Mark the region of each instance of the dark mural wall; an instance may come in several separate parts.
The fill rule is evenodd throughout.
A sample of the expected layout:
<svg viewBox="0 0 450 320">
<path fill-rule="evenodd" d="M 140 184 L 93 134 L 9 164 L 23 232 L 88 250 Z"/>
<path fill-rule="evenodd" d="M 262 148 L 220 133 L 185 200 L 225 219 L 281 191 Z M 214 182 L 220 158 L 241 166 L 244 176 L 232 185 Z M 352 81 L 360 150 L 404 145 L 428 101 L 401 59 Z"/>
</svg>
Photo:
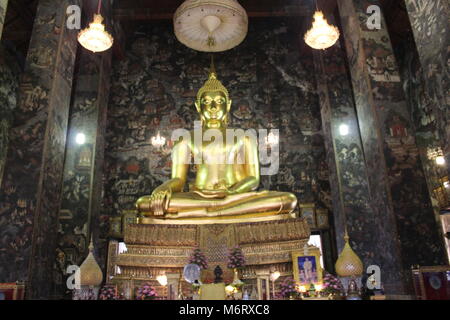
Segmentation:
<svg viewBox="0 0 450 320">
<path fill-rule="evenodd" d="M 447 167 L 449 175 L 450 173 L 450 105 L 449 62 L 449 48 L 450 30 L 448 26 L 450 14 L 450 9 L 449 2 L 445 0 L 436 0 L 432 1 L 424 0 L 405 0 L 406 7 L 409 15 L 419 59 L 423 74 L 422 84 L 424 98 L 422 101 L 420 109 L 424 112 L 433 113 L 435 119 L 425 120 L 424 126 L 429 124 L 434 136 L 441 141 L 437 142 L 442 148 L 447 159 Z"/>
<path fill-rule="evenodd" d="M 366 23 L 368 16 L 366 12 L 369 5 L 375 5 L 378 1 L 343 0 L 338 2 L 355 98 L 371 189 L 378 206 L 378 216 L 376 222 L 382 242 L 378 242 L 383 263 L 381 267 L 393 292 L 403 292 L 402 284 L 398 281 L 402 275 L 407 282 L 410 278 L 410 265 L 434 265 L 445 263 L 445 256 L 429 194 L 410 111 L 402 86 L 400 74 L 384 19 L 380 30 L 370 30 Z M 385 251 L 393 255 L 386 259 Z M 400 264 L 403 270 L 399 270 Z"/>
<path fill-rule="evenodd" d="M 19 64 L 16 58 L 4 47 L 0 45 L 0 182 L 1 184 L 9 139 L 8 132 L 13 119 L 13 110 L 15 109 L 17 102 L 17 92 L 20 72 L 21 72 Z"/>
<path fill-rule="evenodd" d="M 73 71 L 76 49 L 76 32 L 65 29 L 67 1 L 46 0 L 39 2 L 25 66 L 20 81 L 17 106 L 14 111 L 14 121 L 9 132 L 10 140 L 0 193 L 0 282 L 27 281 L 27 289 L 26 294 L 28 298 L 44 298 L 49 296 L 52 269 L 55 253 L 57 219 L 59 206 L 67 129 L 67 124 Z"/>
<path fill-rule="evenodd" d="M 433 158 L 428 157 L 428 152 L 430 149 L 439 148 L 443 141 L 440 137 L 439 129 L 440 123 L 443 119 L 436 116 L 432 109 L 433 103 L 433 98 L 426 89 L 428 85 L 424 75 L 425 74 L 419 58 L 412 33 L 408 38 L 396 44 L 395 48 L 397 56 L 399 59 L 399 66 L 405 93 L 410 110 L 411 118 L 414 126 L 417 143 L 428 187 L 429 192 L 436 215 L 438 215 L 440 210 L 438 199 L 433 191 L 441 186 L 440 178 L 448 174 L 445 167 L 437 165 Z"/>
<path fill-rule="evenodd" d="M 199 119 L 194 106 L 195 95 L 206 79 L 210 61 L 209 55 L 193 51 L 180 44 L 173 35 L 172 27 L 166 23 L 141 29 L 129 43 L 126 59 L 114 62 L 108 116 L 108 124 L 106 136 L 105 165 L 104 215 L 118 214 L 121 210 L 132 209 L 138 197 L 152 192 L 154 188 L 170 177 L 170 143 L 159 149 L 152 146 L 149 139 L 158 133 L 170 140 L 172 130 L 179 128 L 192 128 L 194 121 Z M 312 56 L 303 57 L 299 52 L 299 39 L 298 28 L 293 28 L 277 19 L 251 22 L 248 37 L 243 43 L 233 50 L 215 55 L 216 68 L 219 78 L 227 88 L 233 101 L 230 126 L 244 128 L 280 128 L 280 166 L 278 175 L 261 177 L 261 189 L 294 191 L 300 202 L 315 202 L 324 207 L 331 207 L 327 164 L 321 127 L 320 112 L 317 100 Z"/>
</svg>

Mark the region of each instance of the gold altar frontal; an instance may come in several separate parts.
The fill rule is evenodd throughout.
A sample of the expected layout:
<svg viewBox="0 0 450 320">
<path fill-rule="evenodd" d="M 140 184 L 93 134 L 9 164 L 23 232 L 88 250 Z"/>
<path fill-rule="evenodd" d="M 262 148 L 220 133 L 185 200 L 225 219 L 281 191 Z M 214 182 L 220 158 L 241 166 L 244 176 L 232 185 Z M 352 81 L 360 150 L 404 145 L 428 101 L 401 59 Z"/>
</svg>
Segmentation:
<svg viewBox="0 0 450 320">
<path fill-rule="evenodd" d="M 110 242 L 108 265 L 108 279 L 122 288 L 127 287 L 131 292 L 142 282 L 150 282 L 158 288 L 157 275 L 166 274 L 168 278 L 170 289 L 165 288 L 167 297 L 174 299 L 178 297 L 180 292 L 189 297 L 190 286 L 182 277 L 183 270 L 195 248 L 200 248 L 207 258 L 208 264 L 208 270 L 202 271 L 202 282 L 211 282 L 214 278 L 213 270 L 218 264 L 224 272 L 223 278 L 225 283 L 232 283 L 233 271 L 227 268 L 227 258 L 228 250 L 236 246 L 241 247 L 246 261 L 246 267 L 240 271 L 240 277 L 244 282 L 255 281 L 259 278 L 268 279 L 271 270 L 279 271 L 282 276 L 292 276 L 292 252 L 305 249 L 311 232 L 305 219 L 294 217 L 290 215 L 280 216 L 270 220 L 234 223 L 228 219 L 222 223 L 204 224 L 200 221 L 192 222 L 179 220 L 167 222 L 162 220 L 142 218 L 125 221 L 122 226 L 123 238 L 127 248 L 126 252 L 118 253 L 118 242 Z"/>
</svg>

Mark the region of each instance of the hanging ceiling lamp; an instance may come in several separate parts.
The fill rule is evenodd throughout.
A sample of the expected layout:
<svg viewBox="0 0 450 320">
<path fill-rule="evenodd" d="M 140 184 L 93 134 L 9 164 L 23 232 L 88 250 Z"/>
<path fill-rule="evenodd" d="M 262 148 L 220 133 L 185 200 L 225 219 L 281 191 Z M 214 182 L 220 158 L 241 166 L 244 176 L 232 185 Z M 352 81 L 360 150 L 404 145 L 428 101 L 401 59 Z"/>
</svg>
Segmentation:
<svg viewBox="0 0 450 320">
<path fill-rule="evenodd" d="M 105 51 L 112 47 L 113 41 L 113 37 L 105 30 L 105 26 L 102 22 L 103 18 L 100 13 L 101 0 L 99 0 L 98 3 L 97 14 L 94 14 L 94 20 L 90 23 L 88 28 L 86 28 L 79 32 L 78 36 L 78 40 L 81 45 L 85 48 L 95 53 Z"/>
<path fill-rule="evenodd" d="M 319 11 L 317 5 L 317 0 L 316 3 L 316 11 L 314 15 L 314 20 L 311 29 L 307 31 L 304 38 L 306 43 L 311 47 L 315 49 L 320 49 L 324 50 L 334 45 L 337 41 L 339 39 L 340 33 L 337 27 L 330 25 L 324 17 L 323 11 Z"/>
<path fill-rule="evenodd" d="M 185 45 L 195 50 L 205 52 L 219 52 L 231 49 L 238 45 L 245 39 L 248 29 L 248 17 L 244 8 L 235 0 L 185 0 L 176 11 L 173 19 L 175 34 L 178 40 Z"/>
</svg>

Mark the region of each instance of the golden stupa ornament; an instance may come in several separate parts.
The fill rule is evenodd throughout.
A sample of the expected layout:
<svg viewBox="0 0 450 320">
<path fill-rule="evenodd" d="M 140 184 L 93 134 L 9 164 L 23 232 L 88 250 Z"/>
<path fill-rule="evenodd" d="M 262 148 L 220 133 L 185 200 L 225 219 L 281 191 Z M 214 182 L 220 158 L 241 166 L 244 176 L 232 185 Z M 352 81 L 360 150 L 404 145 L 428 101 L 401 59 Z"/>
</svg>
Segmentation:
<svg viewBox="0 0 450 320">
<path fill-rule="evenodd" d="M 102 271 L 97 262 L 93 254 L 93 250 L 94 248 L 92 239 L 89 246 L 89 253 L 88 255 L 81 265 L 79 270 L 80 274 L 80 286 L 87 286 L 94 287 L 98 286 L 102 283 L 103 279 L 103 275 Z"/>
<path fill-rule="evenodd" d="M 339 39 L 340 33 L 338 28 L 334 26 L 329 24 L 321 11 L 316 11 L 314 15 L 314 19 L 313 24 L 311 29 L 307 31 L 304 38 L 306 43 L 311 47 L 315 49 L 320 49 L 324 50 L 334 45 L 337 41 Z"/>
<path fill-rule="evenodd" d="M 345 235 L 344 237 L 345 243 L 344 247 L 339 256 L 337 262 L 336 260 L 335 268 L 337 275 L 341 277 L 358 277 L 362 275 L 364 270 L 362 261 L 352 249 L 349 243 L 349 237 L 347 231 L 345 231 Z"/>
<path fill-rule="evenodd" d="M 103 18 L 100 13 L 101 0 L 99 0 L 98 5 L 98 12 L 94 16 L 93 21 L 90 23 L 88 28 L 86 28 L 79 32 L 78 36 L 78 40 L 81 45 L 85 48 L 95 53 L 105 51 L 112 47 L 113 43 L 113 39 L 112 35 L 107 32 L 103 23 Z"/>
<path fill-rule="evenodd" d="M 198 51 L 207 52 L 219 52 L 229 50 L 240 44 L 246 37 L 248 30 L 248 17 L 244 8 L 239 4 L 237 0 L 185 0 L 176 11 L 173 19 L 175 34 L 178 40 L 188 47 Z"/>
</svg>

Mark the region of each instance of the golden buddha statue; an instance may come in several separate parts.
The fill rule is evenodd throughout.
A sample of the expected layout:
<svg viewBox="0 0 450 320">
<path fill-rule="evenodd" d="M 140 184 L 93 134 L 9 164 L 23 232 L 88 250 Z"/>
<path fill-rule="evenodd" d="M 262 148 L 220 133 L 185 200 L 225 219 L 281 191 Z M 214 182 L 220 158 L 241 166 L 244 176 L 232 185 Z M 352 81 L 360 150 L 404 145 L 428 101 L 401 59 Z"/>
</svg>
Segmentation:
<svg viewBox="0 0 450 320">
<path fill-rule="evenodd" d="M 154 190 L 151 195 L 142 197 L 136 202 L 137 209 L 148 223 L 167 223 L 189 219 L 205 223 L 215 223 L 219 221 L 230 222 L 242 222 L 281 219 L 294 216 L 297 200 L 295 195 L 287 192 L 267 191 L 256 191 L 260 182 L 260 173 L 257 142 L 247 135 L 224 143 L 214 144 L 210 142 L 206 143 L 202 140 L 199 145 L 194 142 L 195 139 L 184 139 L 175 144 L 172 153 L 172 177 Z M 208 79 L 202 88 L 198 91 L 195 106 L 201 118 L 202 128 L 205 132 L 213 130 L 225 138 L 231 104 L 228 92 L 219 80 L 212 64 Z M 206 160 L 196 164 L 197 169 L 195 182 L 188 192 L 183 192 L 187 179 L 190 159 L 199 155 Z M 226 163 L 214 159 L 228 159 Z"/>
</svg>

